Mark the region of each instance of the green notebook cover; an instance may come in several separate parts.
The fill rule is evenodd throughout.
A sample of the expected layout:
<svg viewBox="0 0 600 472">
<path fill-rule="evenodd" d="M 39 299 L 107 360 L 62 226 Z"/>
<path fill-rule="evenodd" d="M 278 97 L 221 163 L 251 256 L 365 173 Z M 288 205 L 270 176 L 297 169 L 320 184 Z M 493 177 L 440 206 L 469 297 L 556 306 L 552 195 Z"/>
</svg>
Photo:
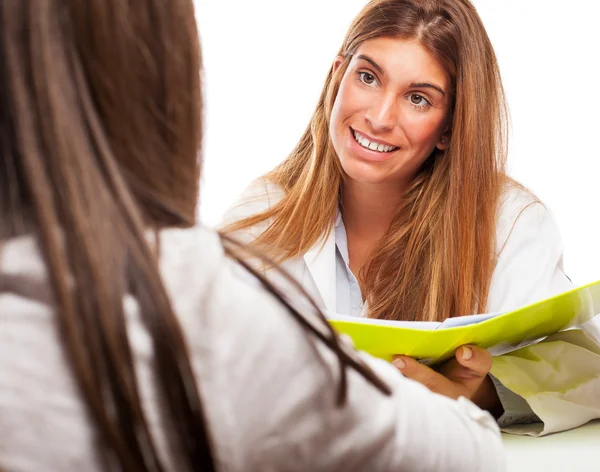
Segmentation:
<svg viewBox="0 0 600 472">
<path fill-rule="evenodd" d="M 409 327 L 410 322 L 399 322 L 397 327 L 388 321 L 381 325 L 378 320 L 367 320 L 360 318 L 335 319 L 335 315 L 329 320 L 335 329 L 349 336 L 353 341 L 356 348 L 389 361 L 395 355 L 405 355 L 416 358 L 429 365 L 439 363 L 453 356 L 456 349 L 465 344 L 476 345 L 487 349 L 504 346 L 505 352 L 570 327 L 584 323 L 600 312 L 600 281 L 599 281 L 509 312 L 489 316 L 486 320 L 462 326 L 445 328 L 441 323 L 414 323 L 415 328 Z M 422 329 L 427 325 L 430 329 Z"/>
</svg>

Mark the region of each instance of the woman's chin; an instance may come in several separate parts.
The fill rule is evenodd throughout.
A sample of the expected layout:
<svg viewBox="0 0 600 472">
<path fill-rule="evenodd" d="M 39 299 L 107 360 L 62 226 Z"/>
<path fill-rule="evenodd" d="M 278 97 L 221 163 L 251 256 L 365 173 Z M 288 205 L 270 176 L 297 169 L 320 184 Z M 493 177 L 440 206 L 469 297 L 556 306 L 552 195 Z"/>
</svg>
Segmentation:
<svg viewBox="0 0 600 472">
<path fill-rule="evenodd" d="M 360 161 L 352 158 L 352 160 L 344 161 L 341 162 L 346 178 L 359 183 L 374 185 L 379 184 L 390 183 L 391 180 L 387 166 L 378 165 L 371 162 Z"/>
</svg>

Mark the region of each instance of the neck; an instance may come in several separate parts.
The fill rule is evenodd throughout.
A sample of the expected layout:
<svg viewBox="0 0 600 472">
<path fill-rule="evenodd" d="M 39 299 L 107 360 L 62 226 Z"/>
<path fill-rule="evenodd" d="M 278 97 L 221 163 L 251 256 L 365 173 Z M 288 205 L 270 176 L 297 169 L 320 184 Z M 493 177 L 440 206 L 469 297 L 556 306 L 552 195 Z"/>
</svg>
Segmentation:
<svg viewBox="0 0 600 472">
<path fill-rule="evenodd" d="M 370 240 L 380 238 L 388 229 L 396 213 L 398 205 L 405 190 L 397 184 L 366 184 L 349 180 L 344 183 L 341 209 L 346 230 Z"/>
</svg>

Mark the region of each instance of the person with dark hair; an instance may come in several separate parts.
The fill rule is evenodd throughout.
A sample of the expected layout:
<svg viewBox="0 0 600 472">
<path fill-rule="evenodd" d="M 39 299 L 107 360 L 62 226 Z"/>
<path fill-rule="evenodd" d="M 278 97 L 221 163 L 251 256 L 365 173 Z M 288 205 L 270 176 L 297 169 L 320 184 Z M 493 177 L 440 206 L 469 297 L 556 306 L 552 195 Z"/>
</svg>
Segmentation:
<svg viewBox="0 0 600 472">
<path fill-rule="evenodd" d="M 9 471 L 360 471 L 503 471 L 503 451 L 498 429 L 492 417 L 467 400 L 445 398 L 402 376 L 393 366 L 355 351 L 332 330 L 320 310 L 291 278 L 285 294 L 248 266 L 238 243 L 201 226 L 195 227 L 202 131 L 201 57 L 192 0 L 0 0 L 0 470 Z"/>
</svg>

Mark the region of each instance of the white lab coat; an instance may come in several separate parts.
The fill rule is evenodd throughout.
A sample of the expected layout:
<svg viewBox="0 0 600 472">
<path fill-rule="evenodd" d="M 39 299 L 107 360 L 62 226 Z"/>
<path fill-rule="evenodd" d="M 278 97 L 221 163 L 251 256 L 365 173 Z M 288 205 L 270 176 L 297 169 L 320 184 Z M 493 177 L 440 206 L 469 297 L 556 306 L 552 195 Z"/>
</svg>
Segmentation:
<svg viewBox="0 0 600 472">
<path fill-rule="evenodd" d="M 505 190 L 497 219 L 497 261 L 492 277 L 486 312 L 505 312 L 544 299 L 574 288 L 563 269 L 563 251 L 559 230 L 553 217 L 546 207 L 527 191 L 517 186 L 510 186 Z M 581 359 L 597 363 L 585 379 L 569 379 L 569 362 L 563 365 L 567 373 L 562 372 L 565 382 L 572 380 L 574 384 L 584 384 L 587 393 L 583 395 L 579 392 L 570 399 L 569 391 L 563 392 L 558 400 L 554 392 L 548 392 L 548 384 L 542 380 L 536 385 L 521 388 L 520 380 L 530 377 L 528 369 L 553 375 L 555 359 L 547 350 L 547 346 L 532 346 L 495 360 L 493 374 L 513 391 L 522 396 L 544 424 L 507 428 L 507 431 L 525 434 L 541 435 L 574 427 L 600 416 L 600 355 L 586 351 L 582 358 L 580 347 L 561 340 L 555 342 L 554 355 L 568 360 L 572 351 L 574 363 Z M 285 261 L 282 266 L 299 281 L 308 292 L 328 311 L 336 312 L 335 233 L 331 231 L 327 238 L 318 242 L 301 257 Z M 225 216 L 223 226 L 248 216 L 260 213 L 276 203 L 282 196 L 282 189 L 270 182 L 259 180 L 249 187 Z M 248 242 L 259 236 L 268 227 L 269 221 L 235 234 L 239 239 Z M 522 358 L 541 350 L 549 357 L 547 364 L 544 360 L 524 362 Z M 548 398 L 551 405 L 539 397 Z M 572 416 L 572 410 L 577 410 L 577 414 Z M 597 376 L 591 375 L 595 369 Z"/>
<path fill-rule="evenodd" d="M 561 238 L 556 224 L 550 212 L 526 190 L 514 186 L 506 192 L 499 212 L 497 228 L 497 250 L 499 257 L 493 274 L 487 306 L 484 312 L 504 312 L 561 293 L 573 287 L 563 270 Z M 335 232 L 331 230 L 327 239 L 319 241 L 301 257 L 286 261 L 283 265 L 327 311 L 336 312 Z M 244 192 L 238 201 L 225 216 L 223 225 L 266 210 L 282 197 L 282 191 L 277 185 L 260 180 Z M 266 223 L 235 235 L 246 241 L 251 241 L 263 232 L 269 224 Z"/>
</svg>

